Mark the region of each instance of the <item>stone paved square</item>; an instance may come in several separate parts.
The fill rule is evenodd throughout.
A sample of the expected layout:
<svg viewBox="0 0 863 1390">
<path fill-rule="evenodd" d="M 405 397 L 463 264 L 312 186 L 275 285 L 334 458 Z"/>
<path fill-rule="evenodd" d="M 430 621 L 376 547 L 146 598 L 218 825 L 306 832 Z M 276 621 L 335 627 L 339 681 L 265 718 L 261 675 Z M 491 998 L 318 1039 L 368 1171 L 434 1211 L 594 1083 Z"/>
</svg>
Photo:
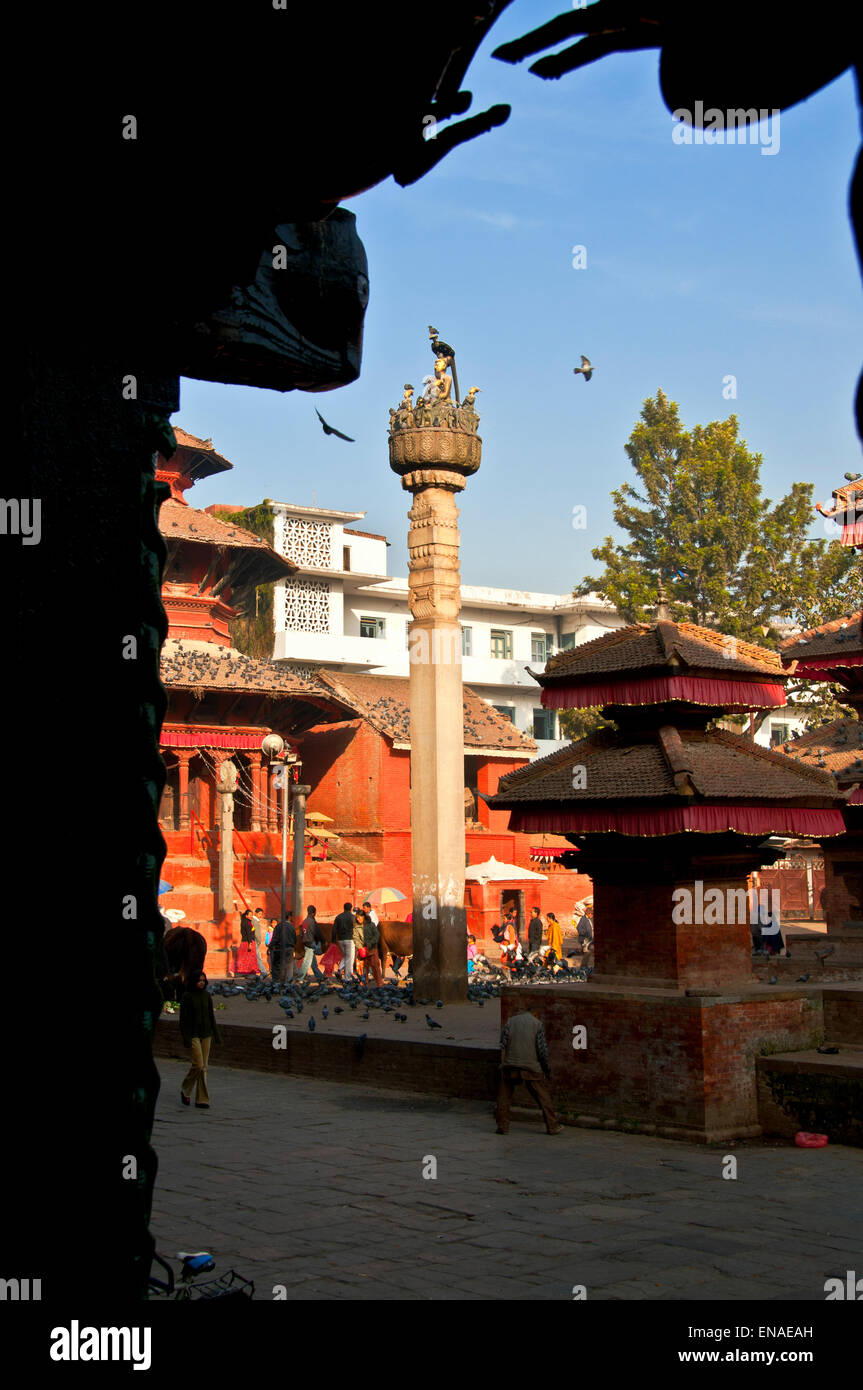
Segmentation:
<svg viewBox="0 0 863 1390">
<path fill-rule="evenodd" d="M 184 1110 L 178 1097 L 185 1064 L 159 1059 L 162 1082 L 154 1131 L 159 1167 L 151 1226 L 160 1254 L 207 1248 L 221 1274 L 232 1268 L 255 1283 L 255 1299 L 271 1299 L 276 1286 L 285 1286 L 289 1298 L 416 1300 L 455 1299 L 572 1300 L 574 1285 L 585 1285 L 588 1299 L 769 1301 L 791 1298 L 824 1302 L 824 1279 L 863 1269 L 863 1161 L 858 1150 L 840 1146 L 801 1151 L 780 1140 L 709 1147 L 568 1126 L 556 1137 L 546 1136 L 537 1113 L 515 1110 L 509 1136 L 496 1135 L 490 1105 L 213 1066 L 210 1072 L 211 1111 Z M 737 1155 L 738 1179 L 722 1179 L 723 1155 Z M 438 1176 L 422 1177 L 433 1157 Z"/>
</svg>

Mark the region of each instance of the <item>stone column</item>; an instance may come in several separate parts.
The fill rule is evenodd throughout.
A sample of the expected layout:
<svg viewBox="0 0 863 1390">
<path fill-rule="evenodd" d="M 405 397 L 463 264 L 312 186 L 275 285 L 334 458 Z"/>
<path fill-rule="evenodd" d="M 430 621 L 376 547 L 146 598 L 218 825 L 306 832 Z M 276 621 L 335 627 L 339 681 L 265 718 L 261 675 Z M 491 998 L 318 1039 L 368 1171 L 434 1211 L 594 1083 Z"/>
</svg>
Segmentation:
<svg viewBox="0 0 863 1390">
<path fill-rule="evenodd" d="M 266 800 L 266 828 L 269 833 L 276 833 L 278 829 L 278 801 L 279 793 L 273 788 L 274 772 L 271 767 L 269 771 L 263 769 Z"/>
<path fill-rule="evenodd" d="M 252 832 L 261 832 L 263 812 L 261 801 L 261 791 L 262 753 L 253 751 L 249 753 L 252 789 L 250 827 Z"/>
<path fill-rule="evenodd" d="M 465 839 L 464 810 L 464 730 L 460 612 L 459 531 L 455 493 L 464 489 L 466 475 L 478 470 L 481 450 L 474 411 L 455 407 L 443 398 L 408 409 L 407 402 L 391 417 L 390 463 L 414 498 L 409 515 L 409 600 L 412 622 L 409 628 L 413 917 L 413 973 L 416 997 L 457 1001 L 466 998 L 466 914 L 464 904 Z"/>
<path fill-rule="evenodd" d="M 293 858 L 291 888 L 291 901 L 295 927 L 305 918 L 304 887 L 305 837 L 305 808 L 306 798 L 312 786 L 293 782 L 290 787 L 293 821 Z"/>
<path fill-rule="evenodd" d="M 218 910 L 229 914 L 233 909 L 233 821 L 234 801 L 233 792 L 237 789 L 238 773 L 236 766 L 228 757 L 220 762 L 218 782 L 219 810 L 219 865 Z"/>
<path fill-rule="evenodd" d="M 190 762 L 196 750 L 174 749 L 178 761 L 179 781 L 178 797 L 179 803 L 177 824 L 179 830 L 188 830 L 190 826 L 189 767 Z"/>
</svg>

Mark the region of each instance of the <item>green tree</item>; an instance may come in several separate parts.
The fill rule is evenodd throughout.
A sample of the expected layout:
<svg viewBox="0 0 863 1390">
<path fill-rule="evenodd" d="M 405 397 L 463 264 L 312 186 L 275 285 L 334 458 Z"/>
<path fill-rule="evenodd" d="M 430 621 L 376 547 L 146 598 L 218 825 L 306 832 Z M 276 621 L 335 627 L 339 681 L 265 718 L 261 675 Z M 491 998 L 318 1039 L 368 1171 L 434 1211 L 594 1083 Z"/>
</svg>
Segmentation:
<svg viewBox="0 0 863 1390">
<path fill-rule="evenodd" d="M 586 577 L 574 593 L 596 592 L 613 602 L 628 621 L 652 621 L 661 577 L 672 618 L 715 629 L 775 649 L 791 624 L 809 628 L 856 608 L 863 590 L 863 563 L 853 550 L 806 535 L 813 523 L 812 483 L 794 483 L 788 495 L 775 504 L 762 496 L 759 476 L 762 459 L 739 440 L 736 416 L 687 431 L 680 420 L 678 406 L 659 389 L 655 398 L 647 398 L 625 449 L 638 479 L 612 492 L 615 523 L 630 539 L 619 545 L 609 536 L 591 555 L 605 566 L 601 575 Z M 799 711 L 809 717 L 822 717 L 834 704 L 827 691 L 823 702 L 810 685 Z"/>
</svg>

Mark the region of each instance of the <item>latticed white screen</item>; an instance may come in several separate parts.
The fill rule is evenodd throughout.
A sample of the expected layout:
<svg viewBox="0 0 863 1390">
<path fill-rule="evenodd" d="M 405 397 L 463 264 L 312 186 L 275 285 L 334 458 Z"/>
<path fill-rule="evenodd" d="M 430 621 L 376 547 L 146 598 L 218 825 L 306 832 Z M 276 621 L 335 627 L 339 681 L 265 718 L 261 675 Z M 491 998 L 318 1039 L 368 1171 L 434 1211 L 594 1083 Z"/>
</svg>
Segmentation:
<svg viewBox="0 0 863 1390">
<path fill-rule="evenodd" d="M 300 518 L 286 517 L 284 537 L 284 552 L 289 559 L 302 567 L 333 568 L 333 526 L 329 523 L 313 521 Z"/>
<path fill-rule="evenodd" d="M 296 577 L 284 583 L 284 629 L 300 632 L 317 633 L 329 633 L 330 603 L 330 586 L 328 581 Z"/>
</svg>

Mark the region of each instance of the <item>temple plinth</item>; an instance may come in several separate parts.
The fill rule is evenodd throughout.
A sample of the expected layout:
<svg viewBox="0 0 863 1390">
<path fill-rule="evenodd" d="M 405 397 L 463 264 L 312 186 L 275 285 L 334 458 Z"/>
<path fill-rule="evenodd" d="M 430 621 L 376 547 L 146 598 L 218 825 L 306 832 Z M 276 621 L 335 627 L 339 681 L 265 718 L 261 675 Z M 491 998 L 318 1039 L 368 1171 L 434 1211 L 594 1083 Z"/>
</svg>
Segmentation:
<svg viewBox="0 0 863 1390">
<path fill-rule="evenodd" d="M 465 837 L 464 806 L 464 749 L 458 511 L 454 495 L 465 488 L 466 478 L 480 467 L 481 445 L 474 406 L 475 387 L 462 405 L 451 400 L 452 382 L 446 370 L 448 358 L 436 357 L 434 378 L 427 379 L 427 391 L 414 402 L 410 383 L 398 409 L 390 411 L 389 462 L 415 500 L 408 514 L 411 525 L 408 536 L 411 769 L 411 826 L 413 905 L 413 975 L 417 997 L 454 1002 L 466 998 L 466 916 L 464 904 Z"/>
</svg>

